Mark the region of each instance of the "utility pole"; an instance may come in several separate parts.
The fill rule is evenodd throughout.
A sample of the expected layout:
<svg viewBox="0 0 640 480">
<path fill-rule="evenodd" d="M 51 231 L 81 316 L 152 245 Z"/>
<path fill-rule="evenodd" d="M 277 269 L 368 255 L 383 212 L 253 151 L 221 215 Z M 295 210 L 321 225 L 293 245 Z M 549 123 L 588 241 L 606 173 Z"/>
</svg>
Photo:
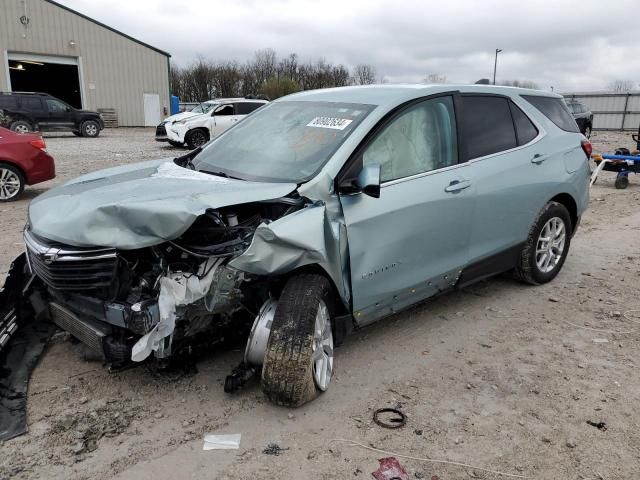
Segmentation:
<svg viewBox="0 0 640 480">
<path fill-rule="evenodd" d="M 496 48 L 495 53 L 494 69 L 493 80 L 493 85 L 497 84 L 496 83 L 496 79 L 497 61 L 498 53 L 502 52 L 502 49 L 500 49 Z"/>
</svg>

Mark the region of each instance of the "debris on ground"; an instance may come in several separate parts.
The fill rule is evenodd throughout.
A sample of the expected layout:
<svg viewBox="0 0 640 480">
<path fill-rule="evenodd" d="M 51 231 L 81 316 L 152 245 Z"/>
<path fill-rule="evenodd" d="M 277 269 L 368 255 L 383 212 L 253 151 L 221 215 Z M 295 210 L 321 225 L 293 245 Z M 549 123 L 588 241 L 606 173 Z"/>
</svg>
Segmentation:
<svg viewBox="0 0 640 480">
<path fill-rule="evenodd" d="M 397 408 L 382 408 L 375 411 L 373 415 L 373 421 L 378 425 L 384 428 L 392 429 L 396 429 L 401 427 L 405 425 L 407 420 L 406 415 Z"/>
<path fill-rule="evenodd" d="M 371 473 L 376 480 L 409 480 L 409 477 L 405 469 L 402 467 L 397 459 L 393 457 L 378 459 L 380 465 L 378 469 Z"/>
<path fill-rule="evenodd" d="M 273 455 L 277 456 L 281 455 L 284 451 L 289 450 L 289 448 L 283 448 L 278 445 L 279 444 L 274 443 L 270 443 L 263 449 L 262 453 L 268 455 Z"/>
<path fill-rule="evenodd" d="M 598 428 L 601 431 L 605 431 L 607 430 L 606 423 L 601 421 L 602 422 L 594 422 L 590 420 L 589 419 L 586 423 L 591 426 Z"/>
<path fill-rule="evenodd" d="M 221 435 L 211 434 L 205 434 L 204 439 L 203 450 L 215 450 L 238 449 L 240 445 L 241 434 L 225 434 Z"/>
</svg>

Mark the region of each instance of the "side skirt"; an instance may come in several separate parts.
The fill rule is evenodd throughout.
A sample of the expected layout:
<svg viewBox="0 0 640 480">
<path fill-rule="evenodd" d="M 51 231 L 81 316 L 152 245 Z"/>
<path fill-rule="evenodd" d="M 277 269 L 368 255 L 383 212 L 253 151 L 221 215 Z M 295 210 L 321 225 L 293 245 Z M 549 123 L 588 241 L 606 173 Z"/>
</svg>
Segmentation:
<svg viewBox="0 0 640 480">
<path fill-rule="evenodd" d="M 464 269 L 456 286 L 458 288 L 463 288 L 476 282 L 507 271 L 511 270 L 517 265 L 518 259 L 523 248 L 524 242 L 518 244 L 503 251 L 480 260 L 468 266 Z"/>
</svg>

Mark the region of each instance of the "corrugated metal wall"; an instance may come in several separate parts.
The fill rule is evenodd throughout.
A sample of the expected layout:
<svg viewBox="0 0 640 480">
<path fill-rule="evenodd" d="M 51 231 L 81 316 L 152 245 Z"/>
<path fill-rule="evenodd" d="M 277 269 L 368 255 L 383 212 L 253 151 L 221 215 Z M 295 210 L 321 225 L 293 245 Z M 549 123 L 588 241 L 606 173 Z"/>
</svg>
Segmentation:
<svg viewBox="0 0 640 480">
<path fill-rule="evenodd" d="M 0 0 L 0 91 L 8 91 L 7 54 L 18 53 L 65 56 L 78 58 L 83 95 L 83 105 L 84 109 L 113 108 L 117 111 L 119 125 L 124 126 L 144 126 L 144 114 L 143 93 L 157 93 L 160 97 L 160 106 L 169 108 L 169 94 L 168 57 L 164 54 L 121 35 L 45 0 Z M 26 29 L 20 22 L 20 17 L 26 14 L 29 20 Z M 75 45 L 69 44 L 72 39 Z"/>
<path fill-rule="evenodd" d="M 594 115 L 593 128 L 597 130 L 638 130 L 640 123 L 640 92 L 628 93 L 597 92 L 591 93 L 564 93 L 564 98 L 574 98 L 584 104 L 591 110 Z"/>
</svg>

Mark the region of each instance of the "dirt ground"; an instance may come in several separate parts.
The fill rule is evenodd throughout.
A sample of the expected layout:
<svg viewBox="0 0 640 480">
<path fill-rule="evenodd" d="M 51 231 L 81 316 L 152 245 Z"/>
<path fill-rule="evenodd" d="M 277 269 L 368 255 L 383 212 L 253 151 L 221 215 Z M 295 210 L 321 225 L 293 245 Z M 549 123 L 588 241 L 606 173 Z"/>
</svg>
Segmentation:
<svg viewBox="0 0 640 480">
<path fill-rule="evenodd" d="M 411 478 L 465 479 L 522 478 L 553 479 L 640 479 L 640 377 L 639 373 L 640 313 L 627 311 L 640 308 L 640 181 L 632 177 L 628 190 L 614 190 L 612 174 L 604 173 L 593 188 L 591 205 L 573 242 L 565 267 L 553 283 L 530 288 L 502 276 L 433 300 L 355 333 L 336 352 L 336 376 L 329 391 L 300 409 L 291 410 L 268 404 L 256 383 L 233 395 L 223 394 L 223 379 L 243 356 L 240 351 L 215 352 L 197 364 L 198 373 L 158 375 L 143 367 L 111 375 L 97 362 L 84 360 L 66 338 L 53 340 L 31 379 L 28 406 L 29 434 L 0 444 L 0 478 L 141 479 L 368 479 L 386 454 L 351 445 L 340 438 L 397 454 L 467 464 L 460 466 L 398 457 Z M 22 250 L 21 235 L 28 201 L 51 186 L 88 171 L 137 160 L 176 155 L 177 150 L 154 142 L 152 129 L 107 130 L 96 140 L 63 135 L 47 138 L 50 151 L 57 159 L 58 179 L 28 190 L 24 200 L 0 206 L 3 227 L 0 248 L 0 279 L 5 273 L 12 258 Z M 374 409 L 390 406 L 401 408 L 408 416 L 406 427 L 386 430 L 371 422 Z M 240 450 L 202 451 L 204 433 L 242 433 Z M 596 151 L 610 151 L 617 146 L 632 147 L 629 133 L 595 133 L 592 139 Z M 273 442 L 283 449 L 278 456 L 262 453 Z M 483 468 L 508 473 L 511 477 L 489 473 Z"/>
</svg>

